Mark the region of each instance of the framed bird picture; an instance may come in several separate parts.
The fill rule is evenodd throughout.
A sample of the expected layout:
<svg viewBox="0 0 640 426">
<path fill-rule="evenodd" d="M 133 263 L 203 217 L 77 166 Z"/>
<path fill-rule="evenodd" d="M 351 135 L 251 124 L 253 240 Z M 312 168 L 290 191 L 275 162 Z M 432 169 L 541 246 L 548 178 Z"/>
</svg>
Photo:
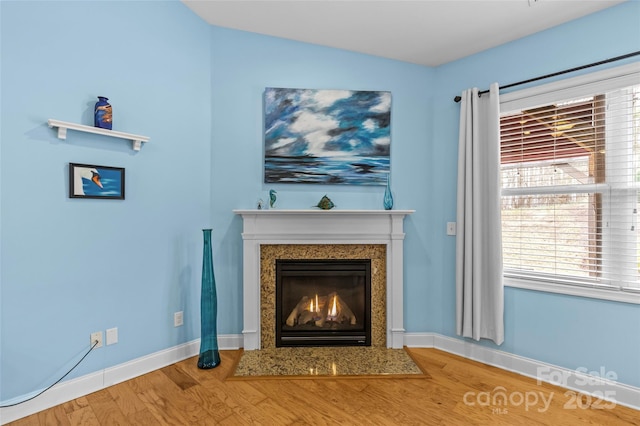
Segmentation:
<svg viewBox="0 0 640 426">
<path fill-rule="evenodd" d="M 69 198 L 113 199 L 121 200 L 125 199 L 125 169 L 123 168 L 75 163 L 69 163 Z"/>
</svg>

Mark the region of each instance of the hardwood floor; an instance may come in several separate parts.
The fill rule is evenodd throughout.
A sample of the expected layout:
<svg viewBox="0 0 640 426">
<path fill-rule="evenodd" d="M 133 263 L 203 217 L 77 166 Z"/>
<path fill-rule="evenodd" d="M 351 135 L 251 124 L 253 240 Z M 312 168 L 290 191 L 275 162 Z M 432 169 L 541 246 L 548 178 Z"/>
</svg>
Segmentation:
<svg viewBox="0 0 640 426">
<path fill-rule="evenodd" d="M 12 426 L 41 425 L 181 425 L 310 425 L 346 424 L 351 425 L 574 425 L 580 424 L 615 425 L 640 425 L 640 412 L 583 395 L 576 396 L 570 391 L 547 384 L 537 385 L 535 380 L 472 361 L 434 349 L 408 349 L 415 361 L 431 376 L 418 378 L 350 378 L 226 380 L 241 351 L 221 351 L 222 364 L 213 370 L 198 370 L 196 357 L 189 359 L 13 422 Z"/>
</svg>

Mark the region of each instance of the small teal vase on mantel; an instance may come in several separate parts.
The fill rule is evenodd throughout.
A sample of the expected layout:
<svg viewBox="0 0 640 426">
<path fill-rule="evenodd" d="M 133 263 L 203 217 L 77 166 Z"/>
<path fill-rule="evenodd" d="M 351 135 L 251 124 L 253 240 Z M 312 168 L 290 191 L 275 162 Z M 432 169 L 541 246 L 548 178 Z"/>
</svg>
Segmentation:
<svg viewBox="0 0 640 426">
<path fill-rule="evenodd" d="M 390 187 L 390 174 L 391 173 L 387 174 L 387 182 L 384 194 L 383 204 L 385 210 L 391 210 L 393 207 L 393 198 Z"/>
<path fill-rule="evenodd" d="M 220 363 L 220 357 L 218 348 L 217 333 L 217 301 L 216 286 L 213 268 L 211 241 L 211 229 L 203 229 L 204 244 L 203 247 L 203 260 L 201 290 L 201 335 L 200 350 L 198 362 L 198 368 L 203 369 L 209 369 L 217 367 Z"/>
</svg>

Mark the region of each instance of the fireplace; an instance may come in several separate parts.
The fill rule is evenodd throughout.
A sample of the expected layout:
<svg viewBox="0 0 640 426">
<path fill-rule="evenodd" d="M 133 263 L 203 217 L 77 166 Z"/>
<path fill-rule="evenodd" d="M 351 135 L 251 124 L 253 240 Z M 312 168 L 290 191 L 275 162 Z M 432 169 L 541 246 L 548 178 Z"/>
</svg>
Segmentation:
<svg viewBox="0 0 640 426">
<path fill-rule="evenodd" d="M 371 259 L 333 259 L 317 260 L 277 259 L 276 264 L 276 306 L 275 310 L 276 338 L 276 347 L 295 346 L 371 346 Z"/>
<path fill-rule="evenodd" d="M 275 272 L 277 259 L 371 259 L 371 346 L 401 349 L 404 343 L 403 310 L 403 220 L 414 210 L 294 210 L 265 209 L 259 210 L 233 210 L 242 217 L 243 263 L 243 350 L 254 350 L 275 348 Z"/>
</svg>

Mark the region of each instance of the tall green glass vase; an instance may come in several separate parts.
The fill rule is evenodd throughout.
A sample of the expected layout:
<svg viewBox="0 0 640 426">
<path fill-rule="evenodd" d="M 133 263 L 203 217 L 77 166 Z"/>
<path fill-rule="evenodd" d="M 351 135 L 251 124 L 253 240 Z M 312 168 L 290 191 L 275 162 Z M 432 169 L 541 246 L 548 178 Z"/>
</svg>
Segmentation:
<svg viewBox="0 0 640 426">
<path fill-rule="evenodd" d="M 216 287 L 213 266 L 211 242 L 211 229 L 203 229 L 204 244 L 203 249 L 203 261 L 201 287 L 201 340 L 199 357 L 198 362 L 198 368 L 203 369 L 209 369 L 217 367 L 220 363 L 220 357 L 218 349 L 217 332 L 217 300 Z"/>
</svg>

